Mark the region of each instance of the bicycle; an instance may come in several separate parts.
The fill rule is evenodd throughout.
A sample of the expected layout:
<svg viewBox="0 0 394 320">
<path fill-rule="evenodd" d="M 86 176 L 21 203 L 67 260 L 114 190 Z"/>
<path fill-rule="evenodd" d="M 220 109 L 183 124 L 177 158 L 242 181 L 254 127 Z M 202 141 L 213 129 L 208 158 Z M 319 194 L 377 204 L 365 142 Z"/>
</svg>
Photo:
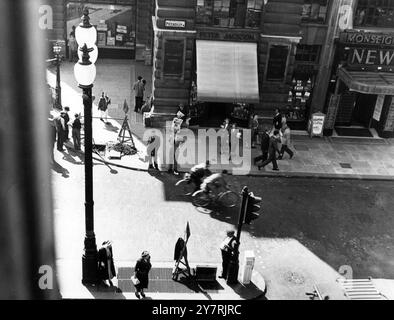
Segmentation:
<svg viewBox="0 0 394 320">
<path fill-rule="evenodd" d="M 189 173 L 185 173 L 183 179 L 182 179 L 175 184 L 175 186 L 180 193 L 187 196 L 192 195 L 195 191 L 195 185 L 192 180 L 191 178 L 191 174 Z"/>
<path fill-rule="evenodd" d="M 234 208 L 237 204 L 239 199 L 239 195 L 235 192 L 230 189 L 228 184 L 226 192 L 225 190 L 217 194 L 214 193 L 210 190 L 208 193 L 203 190 L 196 191 L 192 196 L 192 201 L 193 205 L 197 207 L 201 207 L 205 208 L 212 204 L 219 205 L 228 208 Z"/>
</svg>

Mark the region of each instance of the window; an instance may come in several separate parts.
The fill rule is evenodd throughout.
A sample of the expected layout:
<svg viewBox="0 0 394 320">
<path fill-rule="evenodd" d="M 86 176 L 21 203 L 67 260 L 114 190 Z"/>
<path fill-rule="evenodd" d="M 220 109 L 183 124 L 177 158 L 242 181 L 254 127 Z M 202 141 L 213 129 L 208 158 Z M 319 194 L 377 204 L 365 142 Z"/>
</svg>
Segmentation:
<svg viewBox="0 0 394 320">
<path fill-rule="evenodd" d="M 261 17 L 264 0 L 249 0 L 245 1 L 245 4 L 239 4 L 237 0 L 197 0 L 196 23 L 200 25 L 222 27 L 235 27 L 260 28 Z"/>
<path fill-rule="evenodd" d="M 259 28 L 261 23 L 261 17 L 263 5 L 263 0 L 248 0 L 247 4 L 247 8 L 246 17 L 245 27 L 254 28 Z"/>
<path fill-rule="evenodd" d="M 163 69 L 164 76 L 169 76 L 182 77 L 183 73 L 184 57 L 184 40 L 165 40 L 164 51 L 164 71 Z"/>
<path fill-rule="evenodd" d="M 295 56 L 296 61 L 305 62 L 318 63 L 321 49 L 321 46 L 317 45 L 309 45 L 299 44 L 297 47 L 296 58 Z"/>
<path fill-rule="evenodd" d="M 360 27 L 371 27 L 394 28 L 394 0 L 359 0 L 357 7 L 354 21 L 354 25 Z"/>
<path fill-rule="evenodd" d="M 287 61 L 289 53 L 289 47 L 284 45 L 271 45 L 269 52 L 269 58 L 267 68 L 266 79 L 269 81 L 285 81 L 285 74 L 287 65 Z"/>
<path fill-rule="evenodd" d="M 214 0 L 213 15 L 213 25 L 223 27 L 234 26 L 235 18 L 234 12 L 235 0 Z"/>
<path fill-rule="evenodd" d="M 302 21 L 304 22 L 325 23 L 326 17 L 327 12 L 328 2 L 327 0 L 304 0 L 303 10 L 302 15 Z"/>
</svg>

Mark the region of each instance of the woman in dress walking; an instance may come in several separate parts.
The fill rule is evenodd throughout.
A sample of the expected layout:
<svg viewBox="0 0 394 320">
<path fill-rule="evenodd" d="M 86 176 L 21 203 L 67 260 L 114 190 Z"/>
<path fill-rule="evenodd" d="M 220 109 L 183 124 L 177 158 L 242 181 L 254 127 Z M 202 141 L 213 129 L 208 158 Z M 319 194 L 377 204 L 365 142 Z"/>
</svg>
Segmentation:
<svg viewBox="0 0 394 320">
<path fill-rule="evenodd" d="M 149 276 L 148 278 L 149 272 L 152 266 L 150 262 L 150 255 L 148 251 L 143 251 L 141 257 L 137 262 L 134 269 L 134 276 L 138 279 L 139 283 L 135 285 L 136 290 L 135 294 L 138 299 L 142 298 L 141 297 L 145 298 L 144 289 L 148 288 Z"/>
</svg>

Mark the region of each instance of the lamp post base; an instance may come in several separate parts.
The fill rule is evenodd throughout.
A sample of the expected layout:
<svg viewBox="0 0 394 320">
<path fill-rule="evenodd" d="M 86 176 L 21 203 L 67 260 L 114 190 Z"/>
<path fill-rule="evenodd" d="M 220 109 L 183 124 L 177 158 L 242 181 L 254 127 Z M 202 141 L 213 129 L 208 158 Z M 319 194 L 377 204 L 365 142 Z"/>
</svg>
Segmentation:
<svg viewBox="0 0 394 320">
<path fill-rule="evenodd" d="M 237 284 L 238 282 L 239 263 L 238 259 L 232 259 L 229 264 L 228 269 L 227 279 L 226 283 L 229 284 Z"/>
<path fill-rule="evenodd" d="M 98 268 L 97 249 L 94 235 L 93 237 L 85 238 L 85 247 L 84 252 L 82 256 L 82 283 L 85 285 L 92 285 L 98 283 Z"/>
</svg>

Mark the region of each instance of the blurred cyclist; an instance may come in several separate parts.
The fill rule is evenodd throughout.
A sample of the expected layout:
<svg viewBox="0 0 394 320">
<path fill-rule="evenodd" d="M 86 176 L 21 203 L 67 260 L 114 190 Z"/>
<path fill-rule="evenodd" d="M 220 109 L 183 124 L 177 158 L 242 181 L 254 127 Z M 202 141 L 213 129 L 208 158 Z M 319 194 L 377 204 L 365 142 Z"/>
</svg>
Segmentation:
<svg viewBox="0 0 394 320">
<path fill-rule="evenodd" d="M 212 174 L 210 170 L 209 171 L 210 163 L 208 159 L 205 163 L 198 164 L 191 168 L 190 173 L 190 177 L 191 181 L 196 185 L 195 191 L 199 190 L 202 182 L 203 178 Z"/>
<path fill-rule="evenodd" d="M 222 173 L 218 173 L 212 174 L 206 178 L 204 180 L 202 184 L 201 185 L 201 190 L 202 190 L 207 193 L 212 192 L 216 195 L 217 195 L 222 192 L 228 190 L 227 181 L 226 183 L 225 177 L 228 173 L 228 171 L 223 169 Z"/>
</svg>

